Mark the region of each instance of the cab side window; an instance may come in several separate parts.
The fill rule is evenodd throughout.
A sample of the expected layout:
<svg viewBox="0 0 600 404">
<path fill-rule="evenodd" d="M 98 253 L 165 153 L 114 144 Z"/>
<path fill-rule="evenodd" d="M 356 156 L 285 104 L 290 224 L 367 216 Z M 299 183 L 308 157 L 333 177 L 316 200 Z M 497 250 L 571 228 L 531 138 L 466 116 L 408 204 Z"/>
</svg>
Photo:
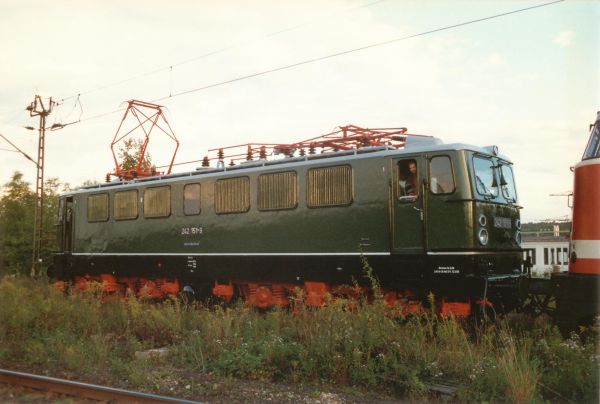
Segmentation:
<svg viewBox="0 0 600 404">
<path fill-rule="evenodd" d="M 398 189 L 398 197 L 402 199 L 411 200 L 415 200 L 419 193 L 418 167 L 416 160 L 412 159 L 398 161 L 398 176 L 399 180 Z"/>
<path fill-rule="evenodd" d="M 436 156 L 431 159 L 430 164 L 430 189 L 432 194 L 449 194 L 454 192 L 455 188 L 455 183 L 453 173 L 451 159 L 447 156 Z"/>
<path fill-rule="evenodd" d="M 201 192 L 201 185 L 198 183 L 191 183 L 184 186 L 183 199 L 183 206 L 185 215 L 196 215 L 200 214 L 201 210 L 200 200 Z"/>
</svg>

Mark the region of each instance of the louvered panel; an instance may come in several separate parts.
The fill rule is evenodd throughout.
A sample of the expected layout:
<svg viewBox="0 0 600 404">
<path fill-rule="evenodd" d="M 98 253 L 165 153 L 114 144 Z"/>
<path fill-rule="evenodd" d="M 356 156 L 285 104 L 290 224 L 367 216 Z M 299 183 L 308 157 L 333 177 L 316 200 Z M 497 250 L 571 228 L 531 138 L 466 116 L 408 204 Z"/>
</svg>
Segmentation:
<svg viewBox="0 0 600 404">
<path fill-rule="evenodd" d="M 109 216 L 109 206 L 108 208 L 109 197 L 107 193 L 97 194 L 88 196 L 87 201 L 87 216 L 88 222 L 94 222 L 107 221 Z"/>
<path fill-rule="evenodd" d="M 250 194 L 249 177 L 238 177 L 236 178 L 218 180 L 215 184 L 215 212 L 219 214 L 228 213 L 239 213 L 248 211 L 250 207 Z"/>
<path fill-rule="evenodd" d="M 327 167 L 311 169 L 308 174 L 308 188 L 307 203 L 309 207 L 322 207 L 347 205 L 352 202 L 353 194 L 353 187 L 352 168 L 349 166 L 339 166 L 335 167 Z"/>
<path fill-rule="evenodd" d="M 162 187 L 145 188 L 144 195 L 144 217 L 151 218 L 162 217 L 166 217 L 170 215 L 171 207 L 171 194 L 169 185 Z"/>
<path fill-rule="evenodd" d="M 114 218 L 117 220 L 121 220 L 134 219 L 138 217 L 137 190 L 133 190 L 127 191 L 116 192 L 114 198 Z"/>
<path fill-rule="evenodd" d="M 297 206 L 297 173 L 291 172 L 286 172 L 270 174 L 265 174 L 258 177 L 258 210 L 271 210 L 292 209 Z"/>
</svg>

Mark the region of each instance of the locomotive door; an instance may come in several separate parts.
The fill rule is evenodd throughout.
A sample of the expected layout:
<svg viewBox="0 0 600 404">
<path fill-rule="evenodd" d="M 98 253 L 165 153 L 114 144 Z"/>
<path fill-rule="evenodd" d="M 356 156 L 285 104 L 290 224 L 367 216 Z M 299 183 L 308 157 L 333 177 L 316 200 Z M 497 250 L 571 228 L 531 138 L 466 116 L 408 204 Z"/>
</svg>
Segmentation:
<svg viewBox="0 0 600 404">
<path fill-rule="evenodd" d="M 469 241 L 466 237 L 470 233 L 464 229 L 465 223 L 468 223 L 471 213 L 466 208 L 467 204 L 457 189 L 451 155 L 440 153 L 428 156 L 428 188 L 426 208 L 426 218 L 425 225 L 428 251 L 438 252 L 465 248 Z"/>
<path fill-rule="evenodd" d="M 71 253 L 72 249 L 73 231 L 74 226 L 73 219 L 74 221 L 73 208 L 73 197 L 66 197 L 61 207 L 64 210 L 61 212 L 62 220 L 62 226 L 63 232 L 61 240 L 62 240 L 62 251 L 65 253 Z"/>
<path fill-rule="evenodd" d="M 391 252 L 402 254 L 419 254 L 425 252 L 423 230 L 424 217 L 423 202 L 423 179 L 425 175 L 426 166 L 423 158 L 417 156 L 398 159 L 392 159 L 392 180 L 390 188 L 391 220 Z"/>
</svg>

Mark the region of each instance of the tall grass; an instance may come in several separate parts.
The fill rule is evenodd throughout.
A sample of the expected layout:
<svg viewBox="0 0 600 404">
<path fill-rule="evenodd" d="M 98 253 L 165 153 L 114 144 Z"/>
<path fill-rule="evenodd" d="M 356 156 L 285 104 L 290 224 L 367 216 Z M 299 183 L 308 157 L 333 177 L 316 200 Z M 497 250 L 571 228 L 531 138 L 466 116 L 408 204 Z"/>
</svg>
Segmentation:
<svg viewBox="0 0 600 404">
<path fill-rule="evenodd" d="M 178 299 L 152 304 L 133 298 L 102 303 L 94 292 L 64 294 L 43 283 L 23 278 L 5 278 L 0 280 L 0 363 L 53 372 L 68 372 L 88 378 L 101 376 L 118 384 L 128 384 L 134 387 L 154 388 L 161 369 L 172 369 L 257 380 L 331 384 L 379 391 L 409 399 L 427 399 L 429 385 L 449 381 L 459 386 L 458 396 L 460 400 L 527 402 L 547 400 L 597 402 L 598 382 L 597 338 L 594 330 L 588 330 L 584 340 L 578 333 L 565 339 L 547 319 L 512 315 L 488 326 L 475 326 L 467 321 L 428 314 L 399 319 L 391 315 L 380 296 L 369 305 L 364 301 L 336 300 L 318 310 L 300 308 L 293 313 L 281 310 L 259 313 L 242 304 L 227 308 L 205 306 L 201 304 L 184 305 Z M 170 355 L 165 358 L 136 359 L 136 351 L 167 346 Z"/>
</svg>

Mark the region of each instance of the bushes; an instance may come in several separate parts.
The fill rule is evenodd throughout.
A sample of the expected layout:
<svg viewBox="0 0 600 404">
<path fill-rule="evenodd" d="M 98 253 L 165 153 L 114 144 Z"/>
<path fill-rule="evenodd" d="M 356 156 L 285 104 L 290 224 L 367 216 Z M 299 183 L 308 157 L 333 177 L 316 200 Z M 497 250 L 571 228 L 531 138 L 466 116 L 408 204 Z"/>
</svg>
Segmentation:
<svg viewBox="0 0 600 404">
<path fill-rule="evenodd" d="M 598 389 L 598 365 L 595 353 L 596 334 L 589 329 L 585 340 L 576 333 L 565 339 L 545 318 L 532 319 L 521 315 L 511 315 L 492 325 L 475 327 L 468 322 L 425 315 L 402 319 L 392 317 L 381 300 L 368 304 L 338 300 L 319 310 L 301 309 L 295 314 L 280 310 L 258 313 L 241 304 L 228 308 L 184 305 L 175 299 L 152 305 L 136 299 L 103 303 L 93 294 L 62 294 L 43 283 L 19 278 L 5 278 L 0 281 L 0 360 L 52 371 L 69 371 L 83 375 L 104 374 L 117 385 L 126 380 L 135 387 L 153 387 L 151 371 L 175 368 L 185 371 L 268 381 L 313 382 L 356 387 L 417 399 L 427 397 L 427 384 L 451 380 L 459 386 L 458 398 L 462 400 L 528 402 L 540 400 L 595 401 Z M 169 346 L 170 356 L 159 360 L 155 358 L 150 366 L 143 360 L 135 359 L 135 351 L 163 346 Z"/>
</svg>

